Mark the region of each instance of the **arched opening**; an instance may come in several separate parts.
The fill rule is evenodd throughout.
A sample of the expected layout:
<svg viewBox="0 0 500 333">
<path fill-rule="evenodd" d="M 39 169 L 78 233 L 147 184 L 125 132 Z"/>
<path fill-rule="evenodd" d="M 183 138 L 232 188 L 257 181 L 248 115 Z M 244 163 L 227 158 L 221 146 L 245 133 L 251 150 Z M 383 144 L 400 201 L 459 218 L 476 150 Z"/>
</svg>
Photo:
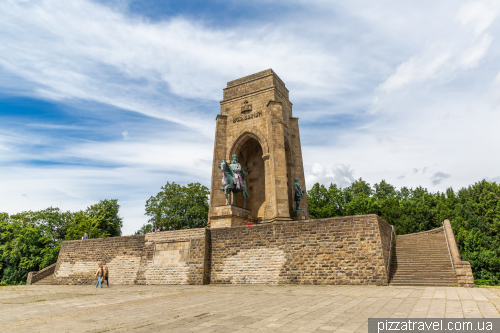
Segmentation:
<svg viewBox="0 0 500 333">
<path fill-rule="evenodd" d="M 246 141 L 233 152 L 237 155 L 239 161 L 247 175 L 245 179 L 249 196 L 246 200 L 246 208 L 252 212 L 252 217 L 254 220 L 260 220 L 264 217 L 265 201 L 265 166 L 263 158 L 263 151 L 262 147 L 255 137 L 248 137 Z M 241 193 L 240 193 L 236 202 L 235 205 L 239 207 L 243 207 L 243 199 Z"/>
</svg>

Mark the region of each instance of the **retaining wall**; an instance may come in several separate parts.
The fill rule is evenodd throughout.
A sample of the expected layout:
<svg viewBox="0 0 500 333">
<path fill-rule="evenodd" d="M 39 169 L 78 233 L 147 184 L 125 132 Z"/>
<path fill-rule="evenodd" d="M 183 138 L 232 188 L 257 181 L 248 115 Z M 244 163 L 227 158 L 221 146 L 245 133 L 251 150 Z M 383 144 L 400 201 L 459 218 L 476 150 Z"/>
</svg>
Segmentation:
<svg viewBox="0 0 500 333">
<path fill-rule="evenodd" d="M 181 230 L 134 236 L 68 241 L 63 241 L 56 266 L 53 284 L 88 284 L 95 283 L 95 273 L 100 265 L 108 266 L 110 282 L 116 284 L 203 284 L 206 279 L 205 275 L 206 267 L 206 229 L 193 229 L 191 230 Z"/>
<path fill-rule="evenodd" d="M 294 222 L 282 222 L 263 225 L 211 229 L 211 270 L 210 283 L 225 284 L 242 284 L 246 283 L 259 284 L 353 284 L 384 285 L 388 283 L 388 273 L 386 269 L 389 258 L 390 234 L 391 227 L 375 215 L 365 215 Z"/>
<path fill-rule="evenodd" d="M 281 222 L 248 226 L 210 229 L 195 229 L 160 232 L 145 235 L 70 241 L 63 242 L 55 270 L 53 284 L 95 284 L 95 272 L 100 265 L 108 266 L 110 273 L 110 283 L 119 284 L 202 284 L 211 283 L 238 284 L 242 283 L 261 284 L 359 284 L 384 285 L 388 283 L 388 264 L 392 227 L 375 215 L 365 215 L 325 219 L 290 222 Z"/>
</svg>

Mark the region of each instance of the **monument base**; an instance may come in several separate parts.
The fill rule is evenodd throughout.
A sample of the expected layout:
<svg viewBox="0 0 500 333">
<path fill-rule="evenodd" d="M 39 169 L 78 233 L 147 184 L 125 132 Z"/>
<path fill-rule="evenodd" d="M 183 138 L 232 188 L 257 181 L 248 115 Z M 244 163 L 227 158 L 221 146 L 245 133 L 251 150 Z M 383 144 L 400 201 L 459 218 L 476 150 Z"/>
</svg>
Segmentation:
<svg viewBox="0 0 500 333">
<path fill-rule="evenodd" d="M 249 220 L 253 221 L 252 216 L 250 210 L 235 206 L 229 205 L 215 206 L 214 209 L 211 213 L 210 218 L 210 228 L 219 228 L 228 227 L 243 226 L 247 224 Z"/>
<path fill-rule="evenodd" d="M 307 220 L 307 219 L 306 215 L 304 211 L 293 211 L 290 213 L 290 217 L 295 221 Z"/>
</svg>

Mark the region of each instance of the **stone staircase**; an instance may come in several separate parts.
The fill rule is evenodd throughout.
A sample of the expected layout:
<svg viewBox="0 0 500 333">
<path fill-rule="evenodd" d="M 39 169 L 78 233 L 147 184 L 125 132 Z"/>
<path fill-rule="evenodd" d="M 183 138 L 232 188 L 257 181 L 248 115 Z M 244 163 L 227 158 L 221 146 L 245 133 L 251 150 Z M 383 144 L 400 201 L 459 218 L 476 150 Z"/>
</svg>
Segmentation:
<svg viewBox="0 0 500 333">
<path fill-rule="evenodd" d="M 424 232 L 397 236 L 396 243 L 392 257 L 391 263 L 390 282 L 390 286 L 457 286 L 458 282 L 456 274 L 452 265 L 445 235 L 443 227 Z"/>
<path fill-rule="evenodd" d="M 53 276 L 55 274 L 52 274 L 32 284 L 35 285 L 50 285 L 52 284 Z"/>
<path fill-rule="evenodd" d="M 52 284 L 54 274 L 57 263 L 53 263 L 55 264 L 50 265 L 39 271 L 33 271 L 28 273 L 26 284 L 29 285 L 35 285 L 33 284 L 42 285 L 48 285 Z"/>
</svg>

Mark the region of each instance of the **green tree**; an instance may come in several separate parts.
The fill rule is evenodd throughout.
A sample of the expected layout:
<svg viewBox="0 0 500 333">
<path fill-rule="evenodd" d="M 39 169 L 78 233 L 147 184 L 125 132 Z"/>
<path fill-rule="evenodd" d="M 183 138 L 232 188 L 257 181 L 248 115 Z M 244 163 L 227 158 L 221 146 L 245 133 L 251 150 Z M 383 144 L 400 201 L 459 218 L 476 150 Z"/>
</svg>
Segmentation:
<svg viewBox="0 0 500 333">
<path fill-rule="evenodd" d="M 119 215 L 119 206 L 116 199 L 110 200 L 102 200 L 98 203 L 89 207 L 84 211 L 78 212 L 75 214 L 73 219 L 69 224 L 65 239 L 70 240 L 80 239 L 86 232 L 89 238 L 97 238 L 121 236 L 121 229 L 123 225 L 122 219 Z"/>
<path fill-rule="evenodd" d="M 138 230 L 133 234 L 135 235 L 143 235 L 148 233 L 152 230 L 153 226 L 152 224 L 146 223 L 147 224 L 143 224 L 143 226 Z"/>
<path fill-rule="evenodd" d="M 109 236 L 107 237 L 112 237 L 121 236 L 121 229 L 123 226 L 123 221 L 119 214 L 119 210 L 120 206 L 117 199 L 113 199 L 111 200 L 102 200 L 98 203 L 91 206 L 86 209 L 85 214 L 92 219 L 97 226 L 97 228 L 101 230 Z"/>
<path fill-rule="evenodd" d="M 34 223 L 26 221 L 9 219 L 0 221 L 0 284 L 12 284 L 24 282 L 29 271 L 39 270 L 55 262 L 60 248 L 60 243 L 54 241 L 47 235 L 46 228 L 42 225 L 35 225 Z"/>
<path fill-rule="evenodd" d="M 430 193 L 427 189 L 420 186 L 414 189 L 403 187 L 398 190 L 383 180 L 372 188 L 361 178 L 342 190 L 333 185 L 328 188 L 316 183 L 308 193 L 308 200 L 310 215 L 319 218 L 375 213 L 387 222 L 393 225 L 398 235 L 430 230 L 441 226 L 444 219 L 449 219 L 452 225 L 462 257 L 471 263 L 475 279 L 477 284 L 500 284 L 500 185 L 493 182 L 482 181 L 456 192 L 450 187 L 444 192 Z"/>
<path fill-rule="evenodd" d="M 28 272 L 42 269 L 56 262 L 62 240 L 80 239 L 84 232 L 92 238 L 121 235 L 122 220 L 118 215 L 119 206 L 116 200 L 103 200 L 96 204 L 88 207 L 86 211 L 81 211 L 76 213 L 68 212 L 63 212 L 56 208 L 51 207 L 41 211 L 26 211 L 10 216 L 6 213 L 0 213 L 0 284 L 10 284 L 25 283 Z"/>
<path fill-rule="evenodd" d="M 182 186 L 178 184 L 168 182 L 156 196 L 151 196 L 146 203 L 146 215 L 150 217 L 148 221 L 150 225 L 162 226 L 167 228 L 171 225 L 174 229 L 197 228 L 206 227 L 208 220 L 208 201 L 209 189 L 199 183 L 191 183 L 186 186 Z"/>
<path fill-rule="evenodd" d="M 384 180 L 383 180 L 379 183 L 374 185 L 375 193 L 375 198 L 378 200 L 385 200 L 396 196 L 396 191 L 395 187 L 389 184 Z"/>
<path fill-rule="evenodd" d="M 82 212 L 76 213 L 74 218 L 71 222 L 66 234 L 65 240 L 74 240 L 81 239 L 85 232 L 89 238 L 100 238 L 109 237 L 109 235 L 106 231 L 99 228 L 99 219 L 93 219 L 89 216 Z"/>
<path fill-rule="evenodd" d="M 31 223 L 36 226 L 43 226 L 43 229 L 46 235 L 52 238 L 52 240 L 56 242 L 64 239 L 70 222 L 72 221 L 74 214 L 68 211 L 63 213 L 59 208 L 50 207 L 46 209 L 38 211 L 25 211 L 11 216 L 12 219 Z"/>
</svg>

